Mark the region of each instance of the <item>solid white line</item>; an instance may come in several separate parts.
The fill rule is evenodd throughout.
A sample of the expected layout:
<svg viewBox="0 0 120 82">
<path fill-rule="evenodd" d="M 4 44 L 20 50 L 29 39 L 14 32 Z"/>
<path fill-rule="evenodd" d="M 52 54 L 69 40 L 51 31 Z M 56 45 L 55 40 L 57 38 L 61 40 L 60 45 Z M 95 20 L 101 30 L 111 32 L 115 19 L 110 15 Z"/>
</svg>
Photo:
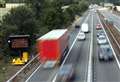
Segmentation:
<svg viewBox="0 0 120 82">
<path fill-rule="evenodd" d="M 59 70 L 62 69 L 63 66 L 69 55 L 77 39 L 79 33 L 80 33 L 80 29 L 79 32 L 77 35 L 75 39 L 68 52 L 62 64 L 61 65 Z M 57 72 L 55 76 L 52 81 L 53 82 L 55 82 L 57 76 Z M 90 14 L 89 13 L 85 21 L 86 22 L 87 21 Z"/>
<path fill-rule="evenodd" d="M 120 28 L 117 27 L 117 24 L 120 25 L 118 23 L 116 24 L 114 24 L 114 26 L 120 33 Z M 115 17 L 116 17 L 116 16 L 111 13 L 112 16 Z M 109 12 L 109 16 L 110 18 L 110 14 Z M 118 16 L 117 19 L 119 19 Z M 114 20 L 112 17 L 111 18 Z"/>
<path fill-rule="evenodd" d="M 92 82 L 92 61 L 93 49 L 93 14 L 92 17 L 92 22 L 91 27 L 92 31 L 91 29 L 91 35 L 90 48 L 89 60 L 88 65 L 88 69 L 87 82 Z"/>
<path fill-rule="evenodd" d="M 68 56 L 68 55 L 72 49 L 72 48 L 74 45 L 76 41 L 77 37 L 76 37 L 69 51 L 68 52 L 66 57 L 65 60 L 64 59 L 62 66 L 61 64 L 61 68 L 64 64 Z M 41 64 L 30 76 L 25 82 L 28 82 L 30 78 L 34 75 L 41 66 Z M 87 17 L 85 21 L 89 18 Z M 79 19 L 78 18 L 78 20 L 79 20 Z M 79 32 L 80 32 L 80 31 L 79 30 Z M 78 34 L 79 34 L 79 33 L 78 32 Z M 77 36 L 78 36 L 78 35 L 77 34 Z"/>
<path fill-rule="evenodd" d="M 114 26 L 120 33 L 120 29 L 115 25 Z"/>
<path fill-rule="evenodd" d="M 7 81 L 5 82 L 12 82 L 10 81 L 14 78 L 24 69 L 36 58 L 39 56 L 37 54 L 35 57 L 24 66 L 14 75 Z"/>
<path fill-rule="evenodd" d="M 43 64 L 40 64 L 36 70 L 29 76 L 25 82 L 28 82 L 32 76 L 36 73 L 41 66 Z"/>
<path fill-rule="evenodd" d="M 102 24 L 98 15 L 97 16 L 99 21 L 102 26 L 104 32 L 106 36 L 111 48 L 113 52 L 113 54 L 115 58 L 119 68 L 120 70 L 120 63 L 118 59 L 114 50 L 111 43 L 105 30 L 103 25 Z"/>
<path fill-rule="evenodd" d="M 111 13 L 112 16 L 119 20 L 120 20 L 120 17 L 115 15 L 116 14 Z M 114 26 L 120 33 L 120 28 L 116 25 L 118 24 L 119 26 L 118 22 L 117 24 L 114 24 Z M 110 14 L 109 12 L 109 16 L 110 18 Z M 113 19 L 113 18 L 112 17 L 112 19 Z"/>
</svg>

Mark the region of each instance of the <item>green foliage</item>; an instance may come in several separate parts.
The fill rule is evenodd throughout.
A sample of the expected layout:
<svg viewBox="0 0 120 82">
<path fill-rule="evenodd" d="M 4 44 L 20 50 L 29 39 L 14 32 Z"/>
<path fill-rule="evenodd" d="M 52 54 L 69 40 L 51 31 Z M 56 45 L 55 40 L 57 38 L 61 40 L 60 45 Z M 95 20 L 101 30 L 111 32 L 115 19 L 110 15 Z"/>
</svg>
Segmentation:
<svg viewBox="0 0 120 82">
<path fill-rule="evenodd" d="M 0 35 L 1 39 L 0 37 L 1 47 L 1 54 L 0 55 L 3 55 L 3 58 L 6 60 L 4 61 L 8 61 L 10 58 L 10 52 L 9 47 L 7 43 L 8 35 L 13 34 L 11 33 L 16 33 L 17 27 L 12 25 L 4 25 L 6 24 L 2 25 L 2 27 L 0 29 Z"/>
<path fill-rule="evenodd" d="M 4 53 L 6 57 L 6 55 L 10 55 L 11 51 L 10 53 L 9 47 L 7 42 L 8 38 L 9 35 L 24 34 L 28 34 L 30 35 L 32 39 L 32 44 L 33 42 L 34 44 L 35 40 L 34 36 L 38 33 L 39 29 L 38 29 L 40 25 L 39 24 L 37 20 L 36 21 L 35 16 L 32 10 L 29 8 L 25 6 L 22 6 L 18 7 L 13 9 L 12 8 L 10 12 L 6 14 L 3 18 L 3 20 L 1 24 L 0 33 L 2 45 L 2 46 L 3 51 L 2 49 L 3 55 Z"/>
<path fill-rule="evenodd" d="M 3 25 L 10 25 L 15 26 L 18 28 L 16 30 L 17 34 L 28 34 L 33 35 L 33 33 L 36 33 L 38 29 L 37 30 L 37 26 L 36 22 L 37 22 L 35 18 L 34 19 L 34 14 L 31 9 L 30 9 L 25 6 L 20 6 L 22 7 L 15 8 L 10 11 L 10 13 L 6 14 L 3 18 Z"/>
<path fill-rule="evenodd" d="M 87 1 L 83 0 L 79 2 L 79 11 L 82 13 L 88 9 L 88 5 L 89 5 Z"/>
<path fill-rule="evenodd" d="M 62 7 L 62 3 L 59 1 L 56 0 L 52 2 L 45 2 L 41 13 L 41 17 L 40 22 L 41 20 L 41 26 L 44 27 L 48 28 L 50 30 L 58 28 L 61 28 L 63 25 L 63 13 L 61 7 Z"/>
<path fill-rule="evenodd" d="M 45 2 L 45 0 L 25 0 L 28 7 L 29 6 L 35 14 L 36 19 L 39 19 L 41 15 L 41 10 Z"/>
<path fill-rule="evenodd" d="M 24 3 L 26 1 L 24 0 L 4 0 L 8 3 Z"/>
<path fill-rule="evenodd" d="M 75 15 L 82 15 L 82 13 L 86 11 L 88 8 L 88 2 L 83 0 L 81 2 L 80 0 L 78 4 L 75 4 L 77 3 L 69 5 L 69 9 L 68 7 L 64 12 L 63 17 L 64 15 L 64 22 L 67 26 L 68 25 L 74 20 Z"/>
<path fill-rule="evenodd" d="M 71 24 L 72 21 L 74 21 L 75 14 L 80 15 L 88 8 L 88 2 L 83 0 L 73 4 L 70 4 L 68 9 L 67 7 L 63 12 L 62 7 L 64 4 L 63 0 L 25 0 L 26 2 L 26 6 L 22 6 L 15 8 L 11 9 L 9 13 L 8 13 L 3 17 L 3 21 L 0 24 L 1 24 L 0 33 L 1 39 L 0 37 L 0 42 L 2 42 L 2 47 L 0 47 L 4 50 L 2 50 L 5 55 L 6 56 L 13 52 L 11 52 L 8 47 L 9 47 L 7 43 L 7 39 L 9 35 L 20 34 L 27 34 L 31 35 L 32 40 L 34 44 L 35 39 L 35 36 L 39 37 L 49 31 L 53 29 L 64 28 Z"/>
<path fill-rule="evenodd" d="M 67 11 L 63 12 L 63 16 L 64 20 L 63 20 L 65 27 L 66 27 L 71 24 L 71 23 L 74 19 L 74 18 L 73 14 L 72 14 L 70 9 L 66 9 L 66 10 Z"/>
</svg>

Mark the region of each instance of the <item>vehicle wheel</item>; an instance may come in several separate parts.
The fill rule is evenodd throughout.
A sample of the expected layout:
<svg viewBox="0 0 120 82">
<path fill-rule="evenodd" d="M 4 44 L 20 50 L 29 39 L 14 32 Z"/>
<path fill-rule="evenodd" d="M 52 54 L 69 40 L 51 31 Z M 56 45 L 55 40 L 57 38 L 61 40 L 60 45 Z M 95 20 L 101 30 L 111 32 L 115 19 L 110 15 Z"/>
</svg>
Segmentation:
<svg viewBox="0 0 120 82">
<path fill-rule="evenodd" d="M 68 52 L 69 51 L 69 47 L 67 45 L 66 51 Z"/>
</svg>

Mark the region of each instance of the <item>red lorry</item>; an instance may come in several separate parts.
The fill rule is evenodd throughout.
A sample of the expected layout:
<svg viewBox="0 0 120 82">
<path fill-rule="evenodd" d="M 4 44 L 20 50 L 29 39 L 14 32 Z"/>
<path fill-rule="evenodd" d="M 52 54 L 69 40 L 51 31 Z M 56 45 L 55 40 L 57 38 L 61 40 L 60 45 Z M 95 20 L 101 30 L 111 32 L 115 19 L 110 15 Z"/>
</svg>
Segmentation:
<svg viewBox="0 0 120 82">
<path fill-rule="evenodd" d="M 44 66 L 42 67 L 47 68 L 51 68 L 55 66 L 55 65 L 59 63 L 60 64 L 61 64 L 66 54 L 65 54 L 68 50 L 68 45 L 69 41 L 68 43 L 69 38 L 68 31 L 67 29 L 55 29 L 57 30 L 53 30 L 49 32 L 41 37 L 37 39 L 37 45 L 38 53 L 40 60 L 41 63 L 45 63 L 43 64 Z"/>
</svg>

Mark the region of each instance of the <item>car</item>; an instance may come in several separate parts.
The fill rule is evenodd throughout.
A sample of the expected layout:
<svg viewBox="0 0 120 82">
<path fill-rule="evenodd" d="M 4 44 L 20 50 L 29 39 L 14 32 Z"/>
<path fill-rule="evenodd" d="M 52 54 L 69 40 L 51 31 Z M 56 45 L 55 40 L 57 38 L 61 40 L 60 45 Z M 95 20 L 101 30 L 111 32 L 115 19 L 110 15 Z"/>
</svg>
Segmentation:
<svg viewBox="0 0 120 82">
<path fill-rule="evenodd" d="M 80 32 L 77 37 L 78 40 L 85 40 L 86 38 L 85 33 L 84 32 Z"/>
<path fill-rule="evenodd" d="M 69 82 L 73 80 L 74 80 L 75 75 L 75 71 L 74 66 L 73 64 L 64 64 L 66 65 L 62 65 L 64 66 L 58 71 L 57 76 L 55 80 L 55 82 Z"/>
<path fill-rule="evenodd" d="M 105 35 L 103 30 L 99 30 L 98 32 L 97 30 L 97 37 L 102 36 L 100 35 Z"/>
<path fill-rule="evenodd" d="M 101 30 L 102 28 L 103 27 L 99 24 L 96 25 L 96 30 Z"/>
<path fill-rule="evenodd" d="M 110 44 L 105 44 L 107 45 L 100 45 L 98 49 L 99 49 L 98 52 L 99 61 L 109 61 L 114 59 L 113 52 L 112 54 L 112 50 L 109 45 Z"/>
<path fill-rule="evenodd" d="M 99 45 L 103 44 L 107 44 L 108 43 L 106 38 L 105 35 L 99 35 L 98 39 L 97 37 L 97 42 Z"/>
</svg>

